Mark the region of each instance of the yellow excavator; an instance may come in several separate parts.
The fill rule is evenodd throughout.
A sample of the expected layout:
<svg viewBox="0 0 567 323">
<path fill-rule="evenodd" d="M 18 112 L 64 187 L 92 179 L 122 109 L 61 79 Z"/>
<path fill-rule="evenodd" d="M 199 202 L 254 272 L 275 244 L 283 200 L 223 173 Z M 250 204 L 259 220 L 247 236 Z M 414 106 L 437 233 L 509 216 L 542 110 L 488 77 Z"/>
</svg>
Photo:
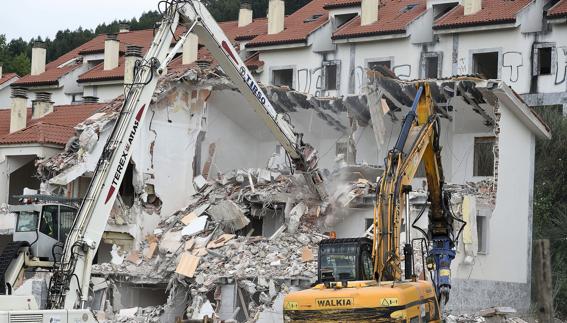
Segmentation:
<svg viewBox="0 0 567 323">
<path fill-rule="evenodd" d="M 425 81 L 416 86 L 416 93 L 411 110 L 404 119 L 396 145 L 388 152 L 383 176 L 379 179 L 374 212 L 373 238 L 324 239 L 319 245 L 318 270 L 318 281 L 311 289 L 289 293 L 284 300 L 284 322 L 405 322 L 409 323 L 426 322 L 441 322 L 442 307 L 448 302 L 450 287 L 450 265 L 455 256 L 455 239 L 453 233 L 453 223 L 456 218 L 452 215 L 449 205 L 449 196 L 443 189 L 444 182 L 439 145 L 440 122 L 431 97 L 429 86 Z M 427 180 L 429 209 L 429 225 L 426 231 L 414 226 L 416 219 L 412 226 L 424 233 L 422 252 L 425 259 L 424 272 L 420 278 L 414 272 L 414 257 L 413 242 L 410 236 L 410 218 L 409 195 L 412 190 L 411 183 L 421 162 L 424 166 Z M 403 249 L 404 274 L 402 279 L 402 260 L 399 242 L 403 218 L 406 239 Z M 426 268 L 429 272 L 429 280 L 425 272 Z"/>
</svg>

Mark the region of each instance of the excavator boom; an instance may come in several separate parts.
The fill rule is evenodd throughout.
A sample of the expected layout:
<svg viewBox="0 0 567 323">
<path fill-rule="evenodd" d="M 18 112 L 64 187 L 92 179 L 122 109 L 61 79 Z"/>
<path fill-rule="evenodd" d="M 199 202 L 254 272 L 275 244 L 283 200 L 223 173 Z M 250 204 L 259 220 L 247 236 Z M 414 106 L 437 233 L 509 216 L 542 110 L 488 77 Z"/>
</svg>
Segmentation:
<svg viewBox="0 0 567 323">
<path fill-rule="evenodd" d="M 345 256 L 340 251 L 353 239 L 330 239 L 322 241 L 319 247 L 319 283 L 311 289 L 288 294 L 284 301 L 284 318 L 288 321 L 310 321 L 329 322 L 356 321 L 413 322 L 417 319 L 426 322 L 441 322 L 440 306 L 446 302 L 450 288 L 450 264 L 455 255 L 454 242 L 450 238 L 452 227 L 452 216 L 449 211 L 447 197 L 443 191 L 443 178 L 439 142 L 439 118 L 435 112 L 427 83 L 422 83 L 417 89 L 413 105 L 403 121 L 398 139 L 394 147 L 388 152 L 384 173 L 377 186 L 373 240 L 370 245 L 372 254 L 371 259 L 362 247 L 357 250 L 356 259 L 352 265 L 356 267 L 371 261 L 371 273 L 347 269 L 342 272 L 357 273 L 354 277 L 323 268 L 323 263 L 331 267 Z M 428 251 L 428 269 L 434 273 L 433 281 L 419 280 L 413 271 L 413 250 L 410 229 L 409 195 L 412 189 L 411 183 L 421 162 L 424 166 L 428 183 L 430 209 L 427 239 L 432 247 Z M 406 241 L 403 258 L 400 254 L 400 239 L 402 219 L 405 223 Z M 404 258 L 405 273 L 402 277 L 401 263 Z M 332 242 L 333 248 L 325 247 Z M 336 254 L 330 255 L 332 249 Z"/>
</svg>

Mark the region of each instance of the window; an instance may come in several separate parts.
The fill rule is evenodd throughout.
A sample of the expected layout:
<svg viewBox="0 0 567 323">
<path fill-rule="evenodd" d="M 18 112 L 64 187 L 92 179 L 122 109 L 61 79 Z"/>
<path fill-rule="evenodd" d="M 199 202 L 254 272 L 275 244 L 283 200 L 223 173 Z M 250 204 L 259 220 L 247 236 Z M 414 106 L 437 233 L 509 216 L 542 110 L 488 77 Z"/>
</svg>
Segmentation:
<svg viewBox="0 0 567 323">
<path fill-rule="evenodd" d="M 48 205 L 43 207 L 39 231 L 44 234 L 54 239 L 58 239 L 58 211 L 59 207 L 56 205 Z"/>
<path fill-rule="evenodd" d="M 64 206 L 60 206 L 60 211 L 61 234 L 59 241 L 64 242 L 65 242 L 66 239 L 72 227 L 75 217 L 77 211 L 76 209 Z"/>
<path fill-rule="evenodd" d="M 365 226 L 364 231 L 368 230 L 369 228 L 373 226 L 374 220 L 373 218 L 366 218 L 365 221 Z"/>
<path fill-rule="evenodd" d="M 324 86 L 326 90 L 337 90 L 338 86 L 338 80 L 337 76 L 338 72 L 338 64 L 335 62 L 324 62 L 323 65 L 324 82 Z"/>
<path fill-rule="evenodd" d="M 373 260 L 372 262 L 371 252 L 364 250 L 361 254 L 362 259 L 363 279 L 368 280 L 372 280 L 373 278 Z"/>
<path fill-rule="evenodd" d="M 498 79 L 499 61 L 499 52 L 487 52 L 485 53 L 477 53 L 473 54 L 473 73 L 481 75 L 488 79 Z"/>
<path fill-rule="evenodd" d="M 357 14 L 355 13 L 350 13 L 348 14 L 338 14 L 334 16 L 334 22 L 335 20 L 334 29 L 335 30 L 337 29 L 353 18 L 357 16 Z"/>
<path fill-rule="evenodd" d="M 272 75 L 272 84 L 278 86 L 286 86 L 290 88 L 293 88 L 293 69 L 280 69 L 278 70 L 273 70 Z"/>
<path fill-rule="evenodd" d="M 478 216 L 476 217 L 477 225 L 477 242 L 478 246 L 477 251 L 479 253 L 487 253 L 487 246 L 488 224 L 488 218 L 485 216 Z"/>
<path fill-rule="evenodd" d="M 16 231 L 19 232 L 28 232 L 35 231 L 37 227 L 37 224 L 38 216 L 37 212 L 32 212 L 22 211 L 18 213 Z"/>
<path fill-rule="evenodd" d="M 391 61 L 389 60 L 385 60 L 381 61 L 377 61 L 369 62 L 368 64 L 368 68 L 371 70 L 380 70 L 380 67 L 390 69 L 391 67 Z"/>
<path fill-rule="evenodd" d="M 555 44 L 545 43 L 547 44 L 535 44 L 534 47 L 533 58 L 534 62 L 533 67 L 533 75 L 550 75 L 554 73 L 554 64 L 553 64 L 555 52 Z"/>
<path fill-rule="evenodd" d="M 332 270 L 334 279 L 343 280 L 353 280 L 356 276 L 355 272 L 356 254 L 354 253 L 352 254 L 336 254 L 326 255 L 322 256 L 321 261 L 321 269 Z"/>
<path fill-rule="evenodd" d="M 432 56 L 425 56 L 424 59 L 424 78 L 429 79 L 438 78 L 439 76 L 439 56 L 435 55 L 430 55 Z"/>
<path fill-rule="evenodd" d="M 473 176 L 494 176 L 494 154 L 493 149 L 495 142 L 495 137 L 476 137 L 474 143 L 474 155 Z"/>
</svg>

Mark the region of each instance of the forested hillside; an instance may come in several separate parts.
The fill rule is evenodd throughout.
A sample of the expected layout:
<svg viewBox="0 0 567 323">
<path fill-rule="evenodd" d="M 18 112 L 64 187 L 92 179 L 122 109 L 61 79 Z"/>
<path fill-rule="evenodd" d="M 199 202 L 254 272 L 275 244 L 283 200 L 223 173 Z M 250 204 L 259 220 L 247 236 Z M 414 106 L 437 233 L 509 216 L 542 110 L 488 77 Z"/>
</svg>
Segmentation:
<svg viewBox="0 0 567 323">
<path fill-rule="evenodd" d="M 94 30 L 79 28 L 72 31 L 67 29 L 58 32 L 54 38 L 43 39 L 39 37 L 26 40 L 19 38 L 8 41 L 4 35 L 0 34 L 0 65 L 2 63 L 4 72 L 14 72 L 22 76 L 28 74 L 30 70 L 31 58 L 31 50 L 32 46 L 35 41 L 45 41 L 47 48 L 47 61 L 49 62 L 69 51 L 94 38 L 97 34 L 114 32 L 118 31 L 120 22 L 129 24 L 131 30 L 137 30 L 153 28 L 160 19 L 160 15 L 157 10 L 144 13 L 138 18 L 133 18 L 129 20 L 116 20 L 110 23 L 101 23 Z M 204 0 L 213 16 L 219 21 L 233 20 L 237 19 L 241 1 L 239 0 Z M 261 17 L 266 15 L 268 4 L 268 0 L 251 0 L 249 2 L 252 6 L 255 17 Z M 290 14 L 305 5 L 310 0 L 288 0 L 286 3 L 286 14 Z M 115 15 L 120 16 L 119 11 Z M 156 0 L 156 10 L 158 1 Z"/>
</svg>

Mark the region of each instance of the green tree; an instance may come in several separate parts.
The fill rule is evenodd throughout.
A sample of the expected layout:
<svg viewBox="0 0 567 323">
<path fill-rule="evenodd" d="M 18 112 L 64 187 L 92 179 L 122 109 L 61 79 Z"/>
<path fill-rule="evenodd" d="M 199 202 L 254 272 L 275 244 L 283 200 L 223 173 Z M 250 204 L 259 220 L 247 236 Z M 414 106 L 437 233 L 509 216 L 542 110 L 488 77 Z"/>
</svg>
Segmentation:
<svg viewBox="0 0 567 323">
<path fill-rule="evenodd" d="M 557 314 L 563 317 L 567 317 L 567 119 L 562 114 L 562 109 L 559 105 L 555 107 L 541 107 L 538 112 L 550 127 L 553 136 L 551 140 L 538 140 L 536 146 L 536 155 L 534 189 L 534 238 L 550 239 L 551 246 L 555 301 Z"/>
</svg>

